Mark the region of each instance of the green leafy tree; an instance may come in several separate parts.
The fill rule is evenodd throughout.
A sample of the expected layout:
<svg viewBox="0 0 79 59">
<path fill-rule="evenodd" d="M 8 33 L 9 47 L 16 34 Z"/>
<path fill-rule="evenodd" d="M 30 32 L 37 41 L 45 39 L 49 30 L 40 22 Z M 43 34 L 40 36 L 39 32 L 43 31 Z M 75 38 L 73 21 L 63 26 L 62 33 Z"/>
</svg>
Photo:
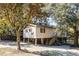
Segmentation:
<svg viewBox="0 0 79 59">
<path fill-rule="evenodd" d="M 9 29 L 13 29 L 7 20 L 3 19 L 1 19 L 0 22 L 0 38 L 3 36 L 8 35 L 12 34 L 11 33 Z"/>
<path fill-rule="evenodd" d="M 14 29 L 16 33 L 17 47 L 18 45 L 17 49 L 21 50 L 20 41 L 21 31 L 22 31 L 24 27 L 28 25 L 28 23 L 31 23 L 33 17 L 35 17 L 35 16 L 40 18 L 43 17 L 45 16 L 43 15 L 47 15 L 45 13 L 41 12 L 41 8 L 43 7 L 43 4 L 23 4 L 19 3 L 19 4 L 14 3 L 12 4 L 0 4 L 0 18 L 6 19 Z"/>
<path fill-rule="evenodd" d="M 70 27 L 70 28 L 73 28 L 74 29 L 74 37 L 75 37 L 74 42 L 75 45 L 78 45 L 78 32 L 77 32 L 77 24 L 78 24 L 78 19 L 79 19 L 78 17 L 79 11 L 78 10 L 79 10 L 79 4 L 52 4 L 53 15 L 58 18 L 57 18 L 60 24 L 61 24 L 61 27 L 63 27 L 64 29 L 66 29 Z M 67 27 L 65 27 L 64 25 L 67 25 Z M 64 26 L 64 27 L 63 26 Z"/>
</svg>

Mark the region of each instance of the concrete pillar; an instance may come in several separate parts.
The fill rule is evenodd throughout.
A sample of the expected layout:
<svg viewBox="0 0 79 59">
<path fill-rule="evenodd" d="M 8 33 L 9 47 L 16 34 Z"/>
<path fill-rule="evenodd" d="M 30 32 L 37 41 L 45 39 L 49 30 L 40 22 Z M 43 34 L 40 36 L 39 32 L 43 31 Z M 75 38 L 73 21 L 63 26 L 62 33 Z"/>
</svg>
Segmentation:
<svg viewBox="0 0 79 59">
<path fill-rule="evenodd" d="M 23 42 L 25 42 L 25 38 L 23 38 Z"/>
<path fill-rule="evenodd" d="M 28 44 L 30 41 L 29 40 L 31 39 L 28 38 Z"/>
<path fill-rule="evenodd" d="M 35 40 L 35 45 L 37 45 L 37 37 Z"/>
<path fill-rule="evenodd" d="M 46 45 L 48 45 L 48 37 L 46 40 Z"/>
<path fill-rule="evenodd" d="M 41 38 L 41 44 L 44 45 L 44 40 L 45 39 Z"/>
</svg>

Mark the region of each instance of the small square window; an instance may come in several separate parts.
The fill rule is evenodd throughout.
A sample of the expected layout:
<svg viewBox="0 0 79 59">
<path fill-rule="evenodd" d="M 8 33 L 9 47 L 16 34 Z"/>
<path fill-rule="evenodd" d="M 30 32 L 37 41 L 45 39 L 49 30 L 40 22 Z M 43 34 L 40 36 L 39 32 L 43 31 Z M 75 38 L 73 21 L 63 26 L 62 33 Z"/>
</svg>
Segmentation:
<svg viewBox="0 0 79 59">
<path fill-rule="evenodd" d="M 29 32 L 33 31 L 31 30 L 33 29 L 29 29 Z"/>
<path fill-rule="evenodd" d="M 41 29 L 40 27 L 40 32 L 43 33 L 45 33 L 45 28 L 43 26 Z"/>
<path fill-rule="evenodd" d="M 27 32 L 28 32 L 28 30 L 24 30 Z"/>
<path fill-rule="evenodd" d="M 35 33 L 33 32 L 30 34 L 33 35 Z"/>
</svg>

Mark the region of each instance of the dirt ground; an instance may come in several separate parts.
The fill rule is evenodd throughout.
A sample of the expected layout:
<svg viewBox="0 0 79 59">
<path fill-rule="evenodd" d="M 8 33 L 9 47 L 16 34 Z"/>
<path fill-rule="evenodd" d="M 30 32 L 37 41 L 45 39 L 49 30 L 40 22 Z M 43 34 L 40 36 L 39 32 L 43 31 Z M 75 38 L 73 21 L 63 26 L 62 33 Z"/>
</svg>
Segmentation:
<svg viewBox="0 0 79 59">
<path fill-rule="evenodd" d="M 21 45 L 22 51 L 19 51 L 15 48 L 17 48 L 16 42 L 14 41 L 0 41 L 0 56 L 41 56 L 38 54 L 32 52 L 35 52 L 39 51 L 37 52 L 46 51 L 55 51 L 53 50 L 64 52 L 69 52 L 78 54 L 79 57 L 79 49 L 74 49 L 69 46 L 65 45 L 59 46 L 45 46 L 37 45 L 37 46 L 33 44 L 29 44 L 25 42 L 26 43 L 22 42 L 21 41 Z"/>
<path fill-rule="evenodd" d="M 0 48 L 0 56 L 38 56 L 36 55 L 31 53 L 26 50 L 18 51 L 20 50 L 9 48 Z"/>
</svg>

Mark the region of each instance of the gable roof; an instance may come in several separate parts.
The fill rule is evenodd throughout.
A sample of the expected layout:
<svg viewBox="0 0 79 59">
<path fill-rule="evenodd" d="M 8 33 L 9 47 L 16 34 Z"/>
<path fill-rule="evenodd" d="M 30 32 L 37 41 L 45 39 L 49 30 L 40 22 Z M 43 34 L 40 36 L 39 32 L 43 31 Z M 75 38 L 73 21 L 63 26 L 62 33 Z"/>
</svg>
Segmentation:
<svg viewBox="0 0 79 59">
<path fill-rule="evenodd" d="M 34 24 L 28 24 L 28 26 L 31 26 L 36 27 L 34 26 L 40 27 L 42 27 L 54 29 L 56 28 L 52 26 L 52 27 L 46 25 Z"/>
</svg>

